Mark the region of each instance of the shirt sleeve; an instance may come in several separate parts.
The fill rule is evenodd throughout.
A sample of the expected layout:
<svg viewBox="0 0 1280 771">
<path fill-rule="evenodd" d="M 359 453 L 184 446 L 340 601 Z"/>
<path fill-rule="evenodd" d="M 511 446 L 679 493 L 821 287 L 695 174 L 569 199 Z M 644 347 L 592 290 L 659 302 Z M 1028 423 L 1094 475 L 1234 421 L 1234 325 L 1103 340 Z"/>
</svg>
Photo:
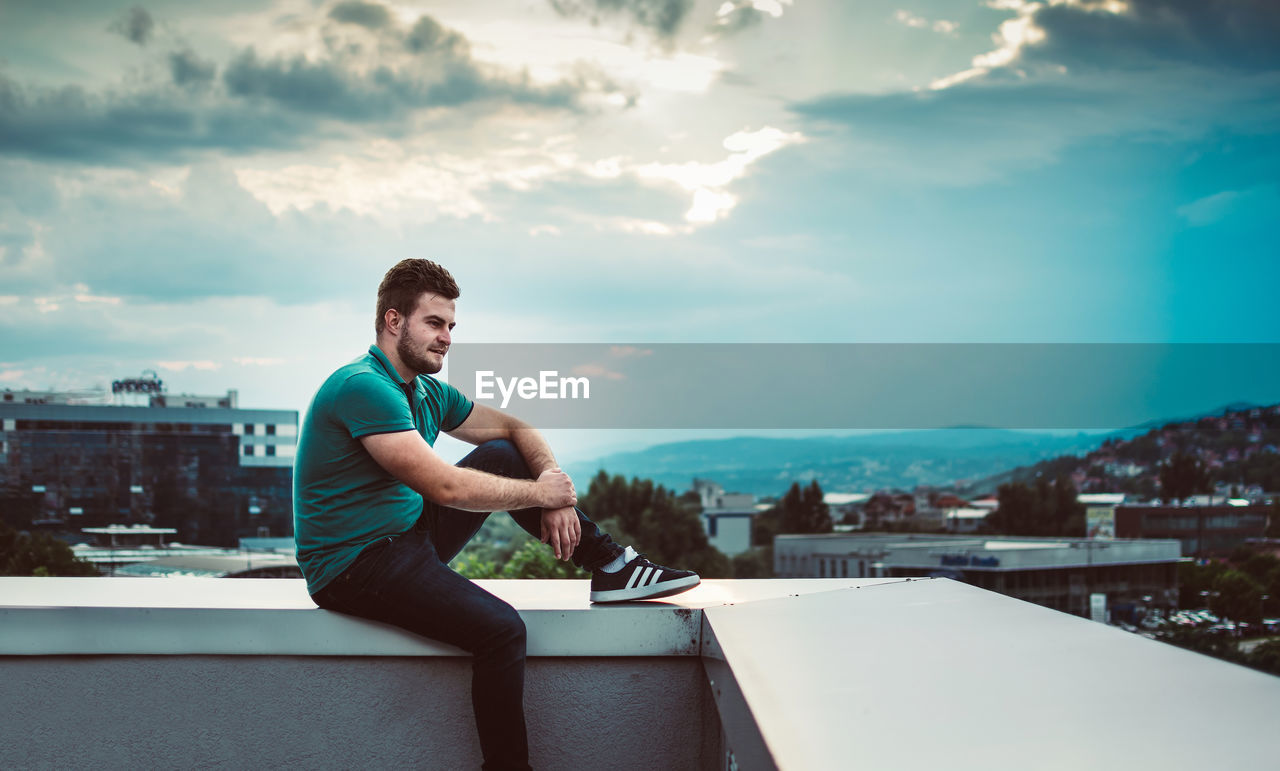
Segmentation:
<svg viewBox="0 0 1280 771">
<path fill-rule="evenodd" d="M 442 397 L 442 403 L 441 430 L 445 432 L 451 431 L 459 427 L 469 416 L 474 406 L 472 401 L 452 385 L 443 382 Z"/>
<path fill-rule="evenodd" d="M 372 374 L 360 373 L 348 378 L 339 391 L 335 406 L 335 415 L 354 439 L 374 434 L 396 432 L 416 429 L 407 395 L 393 384 Z"/>
</svg>

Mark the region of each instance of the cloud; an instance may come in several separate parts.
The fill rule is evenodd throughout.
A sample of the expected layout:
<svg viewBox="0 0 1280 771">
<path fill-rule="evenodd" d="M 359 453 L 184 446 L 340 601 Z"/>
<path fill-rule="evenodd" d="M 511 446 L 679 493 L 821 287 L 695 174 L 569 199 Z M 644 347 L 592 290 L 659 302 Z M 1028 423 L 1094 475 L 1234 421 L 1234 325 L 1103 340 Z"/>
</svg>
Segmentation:
<svg viewBox="0 0 1280 771">
<path fill-rule="evenodd" d="M 39 168 L 32 171 L 51 175 L 60 192 L 58 203 L 40 216 L 41 228 L 20 260 L 0 264 L 0 285 L 18 295 L 45 299 L 35 310 L 46 313 L 73 308 L 126 307 L 149 302 L 176 302 L 205 297 L 268 296 L 290 304 L 334 289 L 326 286 L 360 263 L 343 250 L 341 233 L 360 233 L 363 240 L 371 238 L 373 225 L 362 226 L 349 215 L 326 213 L 314 218 L 296 213 L 278 219 L 239 186 L 233 174 L 220 165 L 194 167 L 183 181 L 168 180 L 173 193 L 154 187 L 152 174 L 142 170 Z M 6 164 L 0 172 L 12 172 L 14 164 Z"/>
<path fill-rule="evenodd" d="M 609 369 L 599 364 L 593 363 L 574 365 L 569 372 L 574 375 L 592 377 L 601 377 L 612 380 L 623 380 L 627 379 L 625 375 Z"/>
<path fill-rule="evenodd" d="M 634 169 L 639 178 L 673 183 L 692 194 L 691 205 L 685 215 L 686 221 L 692 224 L 708 224 L 726 216 L 736 206 L 737 198 L 727 190 L 729 184 L 745 175 L 749 167 L 761 158 L 788 145 L 804 142 L 806 137 L 796 132 L 784 132 L 769 125 L 757 131 L 740 131 L 724 139 L 723 147 L 731 152 L 727 158 L 713 163 L 689 162 L 678 164 L 648 163 Z"/>
<path fill-rule="evenodd" d="M 187 369 L 191 369 L 203 371 L 212 371 L 220 369 L 221 365 L 215 362 L 207 360 L 196 360 L 192 361 L 163 361 L 157 362 L 160 368 L 172 371 L 182 371 Z"/>
<path fill-rule="evenodd" d="M 446 28 L 430 16 L 423 15 L 414 24 L 404 39 L 406 48 L 414 53 L 443 52 L 451 58 L 464 59 L 469 56 L 469 45 L 464 37 L 458 33 Z"/>
<path fill-rule="evenodd" d="M 330 9 L 328 16 L 336 21 L 360 26 L 371 29 L 381 29 L 391 25 L 392 19 L 389 11 L 385 6 L 378 4 L 361 2 L 357 0 L 349 0 L 339 3 Z"/>
<path fill-rule="evenodd" d="M 998 74 L 1001 69 L 1024 74 L 1029 69 L 1050 69 L 1087 72 L 1143 69 L 1181 65 L 1254 71 L 1275 71 L 1280 65 L 1280 5 L 1271 0 L 1056 0 L 1047 3 L 1030 0 L 990 0 L 989 6 L 1016 14 L 1002 23 L 993 38 L 998 47 L 973 58 L 971 68 L 937 79 L 930 87 L 946 88 L 983 75 Z"/>
<path fill-rule="evenodd" d="M 916 15 L 904 10 L 897 10 L 893 17 L 896 22 L 915 29 L 929 29 L 942 35 L 954 36 L 959 25 L 955 22 L 947 20 L 938 20 L 931 22 L 927 19 Z"/>
<path fill-rule="evenodd" d="M 182 86 L 195 86 L 207 84 L 213 80 L 217 69 L 214 63 L 200 59 L 190 48 L 169 53 L 170 74 L 175 85 Z"/>
<path fill-rule="evenodd" d="M 766 17 L 779 18 L 784 14 L 785 8 L 793 4 L 793 0 L 724 0 L 718 8 L 710 29 L 711 38 L 724 37 L 759 26 Z"/>
<path fill-rule="evenodd" d="M 832 163 L 844 163 L 897 182 L 971 186 L 1006 177 L 1009 173 L 1054 163 L 1068 147 L 1104 137 L 1147 142 L 1190 142 L 1217 131 L 1270 132 L 1280 116 L 1280 103 L 1274 98 L 1280 83 L 1280 66 L 1250 71 L 1223 63 L 1230 59 L 1262 66 L 1262 54 L 1226 55 L 1236 45 L 1248 52 L 1258 32 L 1237 27 L 1245 22 L 1266 28 L 1280 7 L 1249 0 L 1220 7 L 1211 24 L 1199 4 L 1177 0 L 1059 0 L 1053 4 L 1000 0 L 997 7 L 1013 13 L 994 34 L 996 47 L 973 58 L 969 68 L 941 77 L 915 91 L 882 94 L 834 93 L 792 104 L 792 110 L 810 122 L 811 133 L 843 129 L 849 141 L 839 146 Z"/>
<path fill-rule="evenodd" d="M 1031 14 L 1034 24 L 1045 33 L 1041 41 L 1022 50 L 1022 59 L 1028 63 L 1047 62 L 1078 68 L 1140 67 L 1163 64 L 1181 63 L 1204 67 L 1265 71 L 1280 68 L 1280 4 L 1272 0 L 1078 0 L 1039 7 Z"/>
<path fill-rule="evenodd" d="M 328 127 L 317 126 L 298 115 L 285 112 L 268 112 L 248 103 L 226 100 L 218 101 L 161 88 L 129 93 L 93 94 L 77 86 L 58 88 L 26 88 L 0 75 L 0 155 L 69 159 L 94 163 L 136 162 L 187 156 L 194 151 L 214 148 L 235 151 L 298 146 L 306 137 L 331 133 Z"/>
<path fill-rule="evenodd" d="M 694 5 L 692 0 L 549 0 L 550 6 L 563 17 L 588 17 L 594 24 L 598 24 L 603 16 L 627 16 L 632 23 L 653 33 L 660 39 L 669 41 L 676 35 Z"/>
<path fill-rule="evenodd" d="M 443 110 L 469 109 L 481 115 L 511 104 L 530 110 L 579 110 L 579 97 L 588 90 L 609 86 L 570 81 L 534 85 L 526 73 L 513 73 L 473 61 L 465 38 L 425 15 L 406 27 L 389 22 L 380 33 L 395 42 L 393 46 L 337 47 L 322 54 L 282 53 L 261 56 L 253 45 L 239 50 L 216 77 L 218 66 L 185 48 L 165 56 L 169 83 L 130 79 L 119 87 L 94 93 L 75 85 L 58 88 L 22 85 L 0 73 L 0 154 L 47 157 L 106 163 L 186 159 L 204 150 L 244 151 L 300 148 L 312 140 L 370 132 L 396 137 L 418 125 L 414 117 L 427 111 L 437 118 Z"/>
<path fill-rule="evenodd" d="M 151 38 L 155 24 L 150 14 L 144 9 L 138 6 L 134 6 L 127 11 L 125 16 L 111 23 L 109 30 L 121 35 L 130 41 L 140 46 L 144 46 Z"/>
<path fill-rule="evenodd" d="M 653 349 L 649 349 L 639 348 L 635 346 L 610 346 L 610 355 L 616 358 L 646 357 L 653 355 Z"/>
<path fill-rule="evenodd" d="M 1177 208 L 1175 213 L 1191 227 L 1195 228 L 1211 226 L 1244 212 L 1275 211 L 1280 200 L 1273 185 L 1263 185 L 1243 190 L 1227 190 L 1203 197 Z"/>
</svg>

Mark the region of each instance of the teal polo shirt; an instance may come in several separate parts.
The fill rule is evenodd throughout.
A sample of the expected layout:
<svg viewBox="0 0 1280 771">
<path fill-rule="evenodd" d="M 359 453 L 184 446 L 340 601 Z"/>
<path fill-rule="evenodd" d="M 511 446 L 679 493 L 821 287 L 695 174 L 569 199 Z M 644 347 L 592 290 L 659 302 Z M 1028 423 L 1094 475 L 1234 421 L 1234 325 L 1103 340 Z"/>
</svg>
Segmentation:
<svg viewBox="0 0 1280 771">
<path fill-rule="evenodd" d="M 295 536 L 298 563 L 306 579 L 308 591 L 313 595 L 348 568 L 362 549 L 377 539 L 409 530 L 422 513 L 423 497 L 383 469 L 364 448 L 359 439 L 374 434 L 417 430 L 431 446 L 441 431 L 450 431 L 463 424 L 474 404 L 453 386 L 426 375 L 417 376 L 410 385 L 403 382 L 382 351 L 374 344 L 367 353 L 334 372 L 316 392 L 301 426 L 295 458 L 293 488 Z"/>
</svg>

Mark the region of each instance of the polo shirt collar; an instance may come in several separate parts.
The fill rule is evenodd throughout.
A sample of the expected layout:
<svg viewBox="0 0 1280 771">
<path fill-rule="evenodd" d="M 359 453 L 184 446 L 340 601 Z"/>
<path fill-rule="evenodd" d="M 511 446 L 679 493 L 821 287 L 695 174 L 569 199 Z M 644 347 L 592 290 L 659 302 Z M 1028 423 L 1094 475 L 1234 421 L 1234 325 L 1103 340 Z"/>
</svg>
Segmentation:
<svg viewBox="0 0 1280 771">
<path fill-rule="evenodd" d="M 399 374 L 381 349 L 375 344 L 370 345 L 369 352 L 388 377 L 407 393 L 407 386 L 401 379 Z M 417 399 L 425 398 L 425 388 L 421 381 L 421 377 L 415 377 L 412 381 L 413 392 Z"/>
</svg>

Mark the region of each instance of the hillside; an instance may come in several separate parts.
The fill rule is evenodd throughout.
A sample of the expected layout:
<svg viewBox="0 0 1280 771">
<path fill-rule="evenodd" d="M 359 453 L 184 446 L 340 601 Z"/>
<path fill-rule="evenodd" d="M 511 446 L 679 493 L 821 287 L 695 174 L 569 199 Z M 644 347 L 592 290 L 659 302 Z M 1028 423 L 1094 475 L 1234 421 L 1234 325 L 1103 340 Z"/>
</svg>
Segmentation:
<svg viewBox="0 0 1280 771">
<path fill-rule="evenodd" d="M 1122 492 L 1145 498 L 1156 497 L 1158 490 L 1158 465 L 1180 450 L 1196 457 L 1208 468 L 1218 494 L 1259 495 L 1263 492 L 1280 491 L 1280 405 L 1258 407 L 1233 405 L 1211 415 L 1162 425 L 1132 437 L 1110 437 L 1095 449 L 1083 455 L 1068 455 L 1023 466 L 960 487 L 961 494 L 987 493 L 1008 481 L 1023 481 L 1043 475 L 1053 478 L 1063 475 L 1070 477 L 1080 492 Z"/>
</svg>

